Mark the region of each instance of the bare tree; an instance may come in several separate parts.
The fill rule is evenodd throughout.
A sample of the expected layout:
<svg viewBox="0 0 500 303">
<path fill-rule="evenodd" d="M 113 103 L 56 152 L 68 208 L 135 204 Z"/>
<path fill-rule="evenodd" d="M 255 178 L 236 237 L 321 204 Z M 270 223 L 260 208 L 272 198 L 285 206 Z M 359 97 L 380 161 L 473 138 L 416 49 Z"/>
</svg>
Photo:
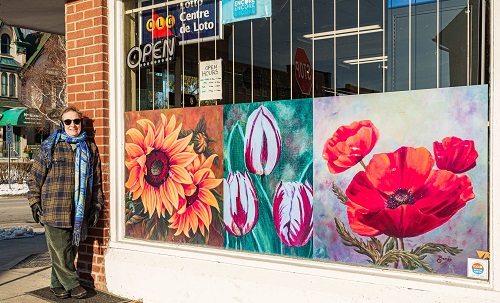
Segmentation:
<svg viewBox="0 0 500 303">
<path fill-rule="evenodd" d="M 58 114 L 60 110 L 67 105 L 66 95 L 66 42 L 64 36 L 55 35 L 51 35 L 46 41 L 40 53 L 34 55 L 35 57 L 27 62 L 20 74 L 22 83 L 21 98 L 21 103 L 25 106 L 41 115 L 43 119 L 53 124 L 58 125 Z M 41 41 L 46 38 L 48 34 L 39 33 Z"/>
</svg>

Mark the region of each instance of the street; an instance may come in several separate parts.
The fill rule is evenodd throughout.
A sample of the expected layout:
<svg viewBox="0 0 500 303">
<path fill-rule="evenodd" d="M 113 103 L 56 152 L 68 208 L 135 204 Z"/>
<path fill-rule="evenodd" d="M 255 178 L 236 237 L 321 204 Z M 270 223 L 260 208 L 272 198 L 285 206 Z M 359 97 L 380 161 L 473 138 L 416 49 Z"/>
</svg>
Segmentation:
<svg viewBox="0 0 500 303">
<path fill-rule="evenodd" d="M 0 197 L 0 228 L 9 229 L 15 227 L 31 227 L 34 231 L 38 232 L 42 232 L 44 231 L 43 227 L 39 224 L 35 223 L 32 217 L 31 210 L 29 206 L 28 201 L 26 197 Z"/>
</svg>

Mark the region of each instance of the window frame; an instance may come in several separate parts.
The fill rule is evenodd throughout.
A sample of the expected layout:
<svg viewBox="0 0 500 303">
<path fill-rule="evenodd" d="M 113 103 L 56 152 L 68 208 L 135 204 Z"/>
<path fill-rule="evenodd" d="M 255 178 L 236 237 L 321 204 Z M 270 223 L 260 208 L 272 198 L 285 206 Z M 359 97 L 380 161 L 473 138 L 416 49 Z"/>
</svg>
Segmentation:
<svg viewBox="0 0 500 303">
<path fill-rule="evenodd" d="M 9 78 L 8 85 L 9 97 L 15 98 L 17 94 L 16 93 L 16 86 L 17 88 L 16 81 L 17 83 L 15 74 L 10 74 L 8 78 Z"/>
<path fill-rule="evenodd" d="M 9 85 L 8 84 L 9 78 L 7 73 L 5 72 L 4 71 L 1 75 L 1 90 L 0 95 L 4 97 L 8 96 L 8 89 Z"/>
<path fill-rule="evenodd" d="M 2 54 L 10 55 L 10 48 L 11 40 L 12 40 L 9 34 L 5 33 L 1 35 L 0 52 Z"/>
</svg>

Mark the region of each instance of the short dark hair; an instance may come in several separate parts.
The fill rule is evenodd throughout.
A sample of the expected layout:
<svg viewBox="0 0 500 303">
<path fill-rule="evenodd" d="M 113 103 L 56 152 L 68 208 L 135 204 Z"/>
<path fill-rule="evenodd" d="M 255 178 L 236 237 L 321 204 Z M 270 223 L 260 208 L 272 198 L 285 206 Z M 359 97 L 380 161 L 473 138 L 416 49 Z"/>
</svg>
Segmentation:
<svg viewBox="0 0 500 303">
<path fill-rule="evenodd" d="M 72 111 L 77 113 L 81 119 L 83 118 L 83 114 L 81 113 L 79 109 L 74 106 L 67 106 L 67 107 L 63 109 L 60 115 L 60 120 L 62 120 L 62 117 L 65 113 L 70 112 Z"/>
</svg>

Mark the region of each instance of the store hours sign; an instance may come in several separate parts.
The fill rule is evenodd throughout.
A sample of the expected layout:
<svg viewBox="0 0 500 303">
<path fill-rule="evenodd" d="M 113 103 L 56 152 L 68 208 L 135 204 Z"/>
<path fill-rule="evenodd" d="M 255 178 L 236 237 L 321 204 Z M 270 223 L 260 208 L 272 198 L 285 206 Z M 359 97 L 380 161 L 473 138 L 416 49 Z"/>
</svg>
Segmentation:
<svg viewBox="0 0 500 303">
<path fill-rule="evenodd" d="M 166 39 L 176 37 L 181 44 L 197 43 L 198 39 L 202 41 L 221 39 L 222 37 L 221 8 L 220 1 L 208 0 L 187 0 L 180 3 L 167 6 L 163 6 L 141 12 L 141 44 L 145 44 L 155 42 L 160 39 Z M 152 1 L 141 1 L 141 7 L 152 5 Z M 155 1 L 155 4 L 159 3 Z"/>
</svg>

